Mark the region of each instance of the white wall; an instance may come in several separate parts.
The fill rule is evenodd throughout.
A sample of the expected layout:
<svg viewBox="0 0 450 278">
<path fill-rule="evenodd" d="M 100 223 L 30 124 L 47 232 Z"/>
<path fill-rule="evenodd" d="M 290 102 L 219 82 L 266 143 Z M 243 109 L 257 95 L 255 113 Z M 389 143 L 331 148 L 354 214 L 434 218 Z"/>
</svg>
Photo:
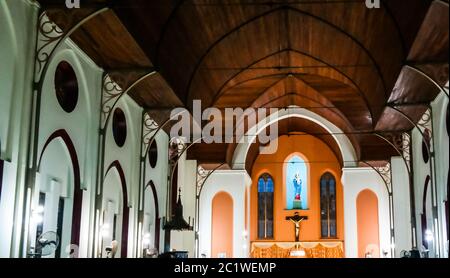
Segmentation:
<svg viewBox="0 0 450 278">
<path fill-rule="evenodd" d="M 446 117 L 449 101 L 447 96 L 443 93 L 441 93 L 432 104 L 433 114 L 433 128 L 434 136 L 433 136 L 435 151 L 435 178 L 437 195 L 438 215 L 439 219 L 440 249 L 441 257 L 448 257 L 449 249 L 447 234 L 445 207 L 444 202 L 447 201 L 447 183 L 449 171 L 449 141 L 448 132 L 446 126 Z"/>
<path fill-rule="evenodd" d="M 430 175 L 431 179 L 427 193 L 426 199 L 427 229 L 433 233 L 434 237 L 432 242 L 429 242 L 428 248 L 430 257 L 446 257 L 448 253 L 448 248 L 446 228 L 445 202 L 447 198 L 447 181 L 449 162 L 449 146 L 448 135 L 446 125 L 446 117 L 448 102 L 448 98 L 443 92 L 431 103 L 432 111 L 432 122 L 428 126 L 432 133 L 432 140 L 431 149 L 435 159 L 430 158 L 430 162 L 426 163 L 423 161 L 422 150 L 422 135 L 418 129 L 414 128 L 412 132 L 412 146 L 413 160 L 414 182 L 417 231 L 417 245 L 420 251 L 424 251 L 425 249 L 422 244 L 423 238 L 421 220 L 421 214 L 423 213 L 424 199 L 424 186 L 427 175 Z M 437 207 L 437 220 L 433 216 L 433 202 Z M 433 172 L 429 170 L 432 162 Z M 423 131 L 423 127 L 419 128 Z"/>
<path fill-rule="evenodd" d="M 213 173 L 205 183 L 200 197 L 199 248 L 200 254 L 204 254 L 208 257 L 211 257 L 211 246 L 212 212 L 212 201 L 215 195 L 220 192 L 226 192 L 232 197 L 233 201 L 233 258 L 245 258 L 249 256 L 249 252 L 248 239 L 244 237 L 245 225 L 245 191 L 248 186 L 251 186 L 251 179 L 245 170 L 221 170 Z"/>
<path fill-rule="evenodd" d="M 380 251 L 380 255 L 383 254 L 383 250 L 389 252 L 391 247 L 390 240 L 389 211 L 389 197 L 384 182 L 375 170 L 371 168 L 344 168 L 341 181 L 342 181 L 344 192 L 344 223 L 345 245 L 345 254 L 346 258 L 358 258 L 358 251 L 357 212 L 356 201 L 359 193 L 364 190 L 368 189 L 374 192 L 377 196 L 378 200 L 378 204 Z"/>
<path fill-rule="evenodd" d="M 90 59 L 68 39 L 60 48 L 50 63 L 43 84 L 38 140 L 38 156 L 42 151 L 42 149 L 47 140 L 56 130 L 63 129 L 67 132 L 73 143 L 76 151 L 80 168 L 80 179 L 81 187 L 75 190 L 85 190 L 83 194 L 83 205 L 79 252 L 79 257 L 87 257 L 89 253 L 89 231 L 92 225 L 93 215 L 94 196 L 96 180 L 97 148 L 99 115 L 98 111 L 100 106 L 100 90 L 102 82 L 102 70 L 95 65 Z M 77 104 L 74 111 L 70 113 L 65 112 L 58 103 L 55 92 L 54 83 L 54 76 L 57 66 L 61 61 L 65 61 L 69 63 L 74 70 L 77 77 L 79 94 Z M 58 161 L 58 156 L 53 156 L 50 160 Z"/>
<path fill-rule="evenodd" d="M 400 157 L 394 157 L 391 159 L 392 181 L 394 213 L 395 251 L 395 257 L 400 257 L 403 250 L 411 250 L 412 246 L 411 223 L 409 178 L 406 166 L 402 158 Z"/>
<path fill-rule="evenodd" d="M 0 158 L 6 160 L 4 172 L 2 199 L 0 203 L 0 217 L 2 221 L 2 227 L 0 233 L 0 257 L 15 257 L 19 256 L 20 237 L 17 236 L 22 228 L 22 218 L 13 217 L 22 213 L 22 205 L 19 201 L 24 194 L 24 176 L 26 167 L 27 147 L 32 90 L 33 70 L 34 56 L 34 49 L 36 33 L 36 25 L 38 6 L 31 1 L 25 0 L 2 0 L 0 4 L 0 60 L 2 64 L 0 68 Z"/>
<path fill-rule="evenodd" d="M 168 171 L 168 135 L 164 131 L 160 131 L 155 137 L 156 142 L 157 146 L 157 154 L 158 158 L 155 166 L 153 169 L 150 165 L 147 156 L 145 163 L 146 171 L 145 184 L 147 184 L 152 180 L 155 186 L 158 198 L 159 212 L 159 216 L 161 219 L 160 236 L 160 240 L 159 244 L 160 248 L 160 252 L 164 251 L 164 234 L 162 218 L 166 216 L 167 183 Z M 145 206 L 147 206 L 149 202 L 153 202 L 153 199 L 144 199 Z"/>
<path fill-rule="evenodd" d="M 0 60 L 2 64 L 0 68 L 0 158 L 6 160 L 4 172 L 2 195 L 0 202 L 0 218 L 5 222 L 0 230 L 0 257 L 20 256 L 28 250 L 19 250 L 20 245 L 25 191 L 25 176 L 30 130 L 31 103 L 33 92 L 35 42 L 39 8 L 35 1 L 27 0 L 1 0 L 0 5 Z M 69 39 L 61 44 L 50 63 L 43 84 L 37 149 L 35 153 L 39 156 L 46 141 L 53 132 L 64 128 L 73 142 L 80 166 L 81 186 L 78 190 L 83 189 L 82 219 L 79 252 L 79 257 L 90 257 L 92 253 L 95 216 L 95 189 L 97 173 L 98 154 L 99 120 L 101 110 L 102 82 L 103 70 L 97 66 Z M 130 210 L 129 245 L 129 256 L 133 256 L 136 243 L 136 234 L 139 187 L 139 158 L 142 109 L 129 96 L 124 96 L 117 104 L 125 112 L 127 119 L 127 141 L 124 147 L 118 148 L 112 139 L 111 120 L 106 132 L 105 169 L 115 160 L 119 160 L 124 170 L 127 184 Z M 62 110 L 55 96 L 54 75 L 57 65 L 63 59 L 72 65 L 78 79 L 79 97 L 75 110 L 69 114 Z M 42 177 L 51 176 L 64 180 L 63 176 L 69 175 L 66 171 L 59 173 L 59 166 L 66 167 L 66 163 L 61 160 L 61 153 L 52 152 L 45 155 L 42 167 Z M 151 175 L 157 176 L 155 184 L 162 184 L 164 172 L 160 170 L 168 165 L 163 158 L 157 169 Z M 38 180 L 34 195 L 39 191 L 39 185 L 43 182 Z M 162 152 L 167 149 L 167 144 L 161 143 Z M 164 207 L 165 197 L 159 202 Z M 159 190 L 165 195 L 162 185 Z"/>
<path fill-rule="evenodd" d="M 2 192 L 0 202 L 0 218 L 2 222 L 0 233 L 0 258 L 6 258 L 10 257 L 11 244 L 13 227 L 14 221 L 14 198 L 16 187 L 16 179 L 17 169 L 16 165 L 5 161 L 4 168 L 3 183 L 2 188 Z"/>
<path fill-rule="evenodd" d="M 124 95 L 117 103 L 116 108 L 121 108 L 125 115 L 127 130 L 127 135 L 125 143 L 121 148 L 115 142 L 112 131 L 113 114 L 113 110 L 107 127 L 105 136 L 104 173 L 112 163 L 117 160 L 120 164 L 124 172 L 126 183 L 128 200 L 127 203 L 130 208 L 129 219 L 128 242 L 128 257 L 135 257 L 135 247 L 137 248 L 136 236 L 137 230 L 137 223 L 138 201 L 140 184 L 139 174 L 140 162 L 139 155 L 140 151 L 142 114 L 142 109 L 128 95 Z"/>
<path fill-rule="evenodd" d="M 422 144 L 423 138 L 421 134 L 417 128 L 414 128 L 411 134 L 412 144 L 413 162 L 413 171 L 415 206 L 417 237 L 417 246 L 421 252 L 425 250 L 425 247 L 423 245 L 423 240 L 421 216 L 423 212 L 424 199 L 424 189 L 425 185 L 426 177 L 430 175 L 431 177 L 430 165 L 430 161 L 427 163 L 424 162 L 422 152 Z M 427 229 L 433 231 L 434 231 L 433 225 L 433 219 L 432 210 L 428 209 L 426 210 L 427 220 Z M 427 204 L 429 207 L 432 206 L 431 195 L 431 180 L 428 186 L 427 199 Z M 433 254 L 432 257 L 434 257 L 434 249 L 432 245 L 428 248 L 430 251 L 430 255 Z"/>
</svg>

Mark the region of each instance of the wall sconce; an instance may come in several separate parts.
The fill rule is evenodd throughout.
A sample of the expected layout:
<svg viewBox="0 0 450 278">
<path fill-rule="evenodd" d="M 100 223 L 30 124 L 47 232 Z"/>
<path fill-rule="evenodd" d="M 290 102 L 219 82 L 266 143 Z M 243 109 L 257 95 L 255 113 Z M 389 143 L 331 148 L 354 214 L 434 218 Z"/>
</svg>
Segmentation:
<svg viewBox="0 0 450 278">
<path fill-rule="evenodd" d="M 425 232 L 425 240 L 429 243 L 433 241 L 434 239 L 434 237 L 432 231 L 431 231 L 427 229 Z"/>
<path fill-rule="evenodd" d="M 33 223 L 37 224 L 41 224 L 43 221 L 44 208 L 43 206 L 39 206 L 34 210 L 32 212 L 31 218 Z"/>
<path fill-rule="evenodd" d="M 242 236 L 243 234 L 244 239 L 247 239 L 248 237 L 248 231 L 244 230 Z"/>
<path fill-rule="evenodd" d="M 100 231 L 101 237 L 107 237 L 109 234 L 109 226 L 108 224 L 104 224 L 104 226 L 103 224 Z"/>
<path fill-rule="evenodd" d="M 147 233 L 143 236 L 142 243 L 144 246 L 148 246 L 150 244 L 151 238 L 151 234 L 149 233 Z"/>
</svg>

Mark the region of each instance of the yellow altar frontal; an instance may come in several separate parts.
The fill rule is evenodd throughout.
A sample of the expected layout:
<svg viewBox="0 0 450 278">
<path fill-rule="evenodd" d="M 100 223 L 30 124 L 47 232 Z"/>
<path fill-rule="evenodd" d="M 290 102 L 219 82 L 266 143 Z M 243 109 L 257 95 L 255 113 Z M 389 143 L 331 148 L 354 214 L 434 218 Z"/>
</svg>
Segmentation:
<svg viewBox="0 0 450 278">
<path fill-rule="evenodd" d="M 262 242 L 251 242 L 251 258 L 344 258 L 344 250 L 342 241 L 328 241 L 306 242 L 269 242 L 266 241 Z"/>
</svg>

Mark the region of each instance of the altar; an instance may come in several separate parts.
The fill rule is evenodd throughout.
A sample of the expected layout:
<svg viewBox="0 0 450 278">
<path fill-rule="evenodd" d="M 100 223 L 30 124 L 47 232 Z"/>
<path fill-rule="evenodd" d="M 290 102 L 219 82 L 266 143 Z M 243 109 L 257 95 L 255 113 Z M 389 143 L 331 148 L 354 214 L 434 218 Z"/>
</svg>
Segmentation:
<svg viewBox="0 0 450 278">
<path fill-rule="evenodd" d="M 251 258 L 344 258 L 344 245 L 342 241 L 315 241 L 293 242 L 277 242 L 259 241 L 251 242 Z"/>
</svg>

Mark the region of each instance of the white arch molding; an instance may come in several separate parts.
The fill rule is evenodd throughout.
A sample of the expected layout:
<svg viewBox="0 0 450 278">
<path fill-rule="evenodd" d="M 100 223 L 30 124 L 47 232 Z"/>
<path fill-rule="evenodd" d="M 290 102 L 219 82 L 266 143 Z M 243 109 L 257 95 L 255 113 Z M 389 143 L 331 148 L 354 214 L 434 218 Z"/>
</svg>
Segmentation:
<svg viewBox="0 0 450 278">
<path fill-rule="evenodd" d="M 342 130 L 328 120 L 317 114 L 304 108 L 301 108 L 297 106 L 293 106 L 286 109 L 281 109 L 258 122 L 259 123 L 249 129 L 243 138 L 249 138 L 244 142 L 239 143 L 233 155 L 232 164 L 232 169 L 245 169 L 246 158 L 251 145 L 256 139 L 258 135 L 268 127 L 282 120 L 290 118 L 302 118 L 313 122 L 323 127 L 326 131 L 330 133 L 338 145 L 341 152 L 344 163 L 344 167 L 356 167 L 358 159 L 357 158 L 356 152 L 349 138 L 344 134 Z"/>
<path fill-rule="evenodd" d="M 142 235 L 140 239 L 141 243 L 138 248 L 140 256 L 145 249 L 151 249 L 155 248 L 155 240 L 157 231 L 156 230 L 156 212 L 157 208 L 156 207 L 156 203 L 151 186 L 149 184 L 144 190 L 144 216 L 142 226 Z"/>
<path fill-rule="evenodd" d="M 124 205 L 123 198 L 122 183 L 120 175 L 116 167 L 112 167 L 105 177 L 102 198 L 102 205 L 100 225 L 100 245 L 98 247 L 102 257 L 106 257 L 105 247 L 110 246 L 112 241 L 115 240 L 119 242 L 115 258 L 120 258 L 122 249 L 122 228 L 124 220 L 123 217 Z"/>
<path fill-rule="evenodd" d="M 72 244 L 71 239 L 72 229 L 76 229 L 72 225 L 72 221 L 74 205 L 74 190 L 81 190 L 76 188 L 73 161 L 71 159 L 68 147 L 65 141 L 61 138 L 57 137 L 50 142 L 46 149 L 43 150 L 42 156 L 36 178 L 36 187 L 33 193 L 32 209 L 36 209 L 39 205 L 39 193 L 45 194 L 45 199 L 43 225 L 43 232 L 52 231 L 56 232 L 58 228 L 57 218 L 59 209 L 58 204 L 60 198 L 64 199 L 63 216 L 63 222 L 61 228 L 62 231 L 60 240 L 61 258 L 65 258 L 69 257 L 68 248 Z M 31 221 L 29 234 L 31 246 L 35 246 L 36 230 L 36 224 Z M 57 256 L 55 253 L 49 257 Z"/>
</svg>

